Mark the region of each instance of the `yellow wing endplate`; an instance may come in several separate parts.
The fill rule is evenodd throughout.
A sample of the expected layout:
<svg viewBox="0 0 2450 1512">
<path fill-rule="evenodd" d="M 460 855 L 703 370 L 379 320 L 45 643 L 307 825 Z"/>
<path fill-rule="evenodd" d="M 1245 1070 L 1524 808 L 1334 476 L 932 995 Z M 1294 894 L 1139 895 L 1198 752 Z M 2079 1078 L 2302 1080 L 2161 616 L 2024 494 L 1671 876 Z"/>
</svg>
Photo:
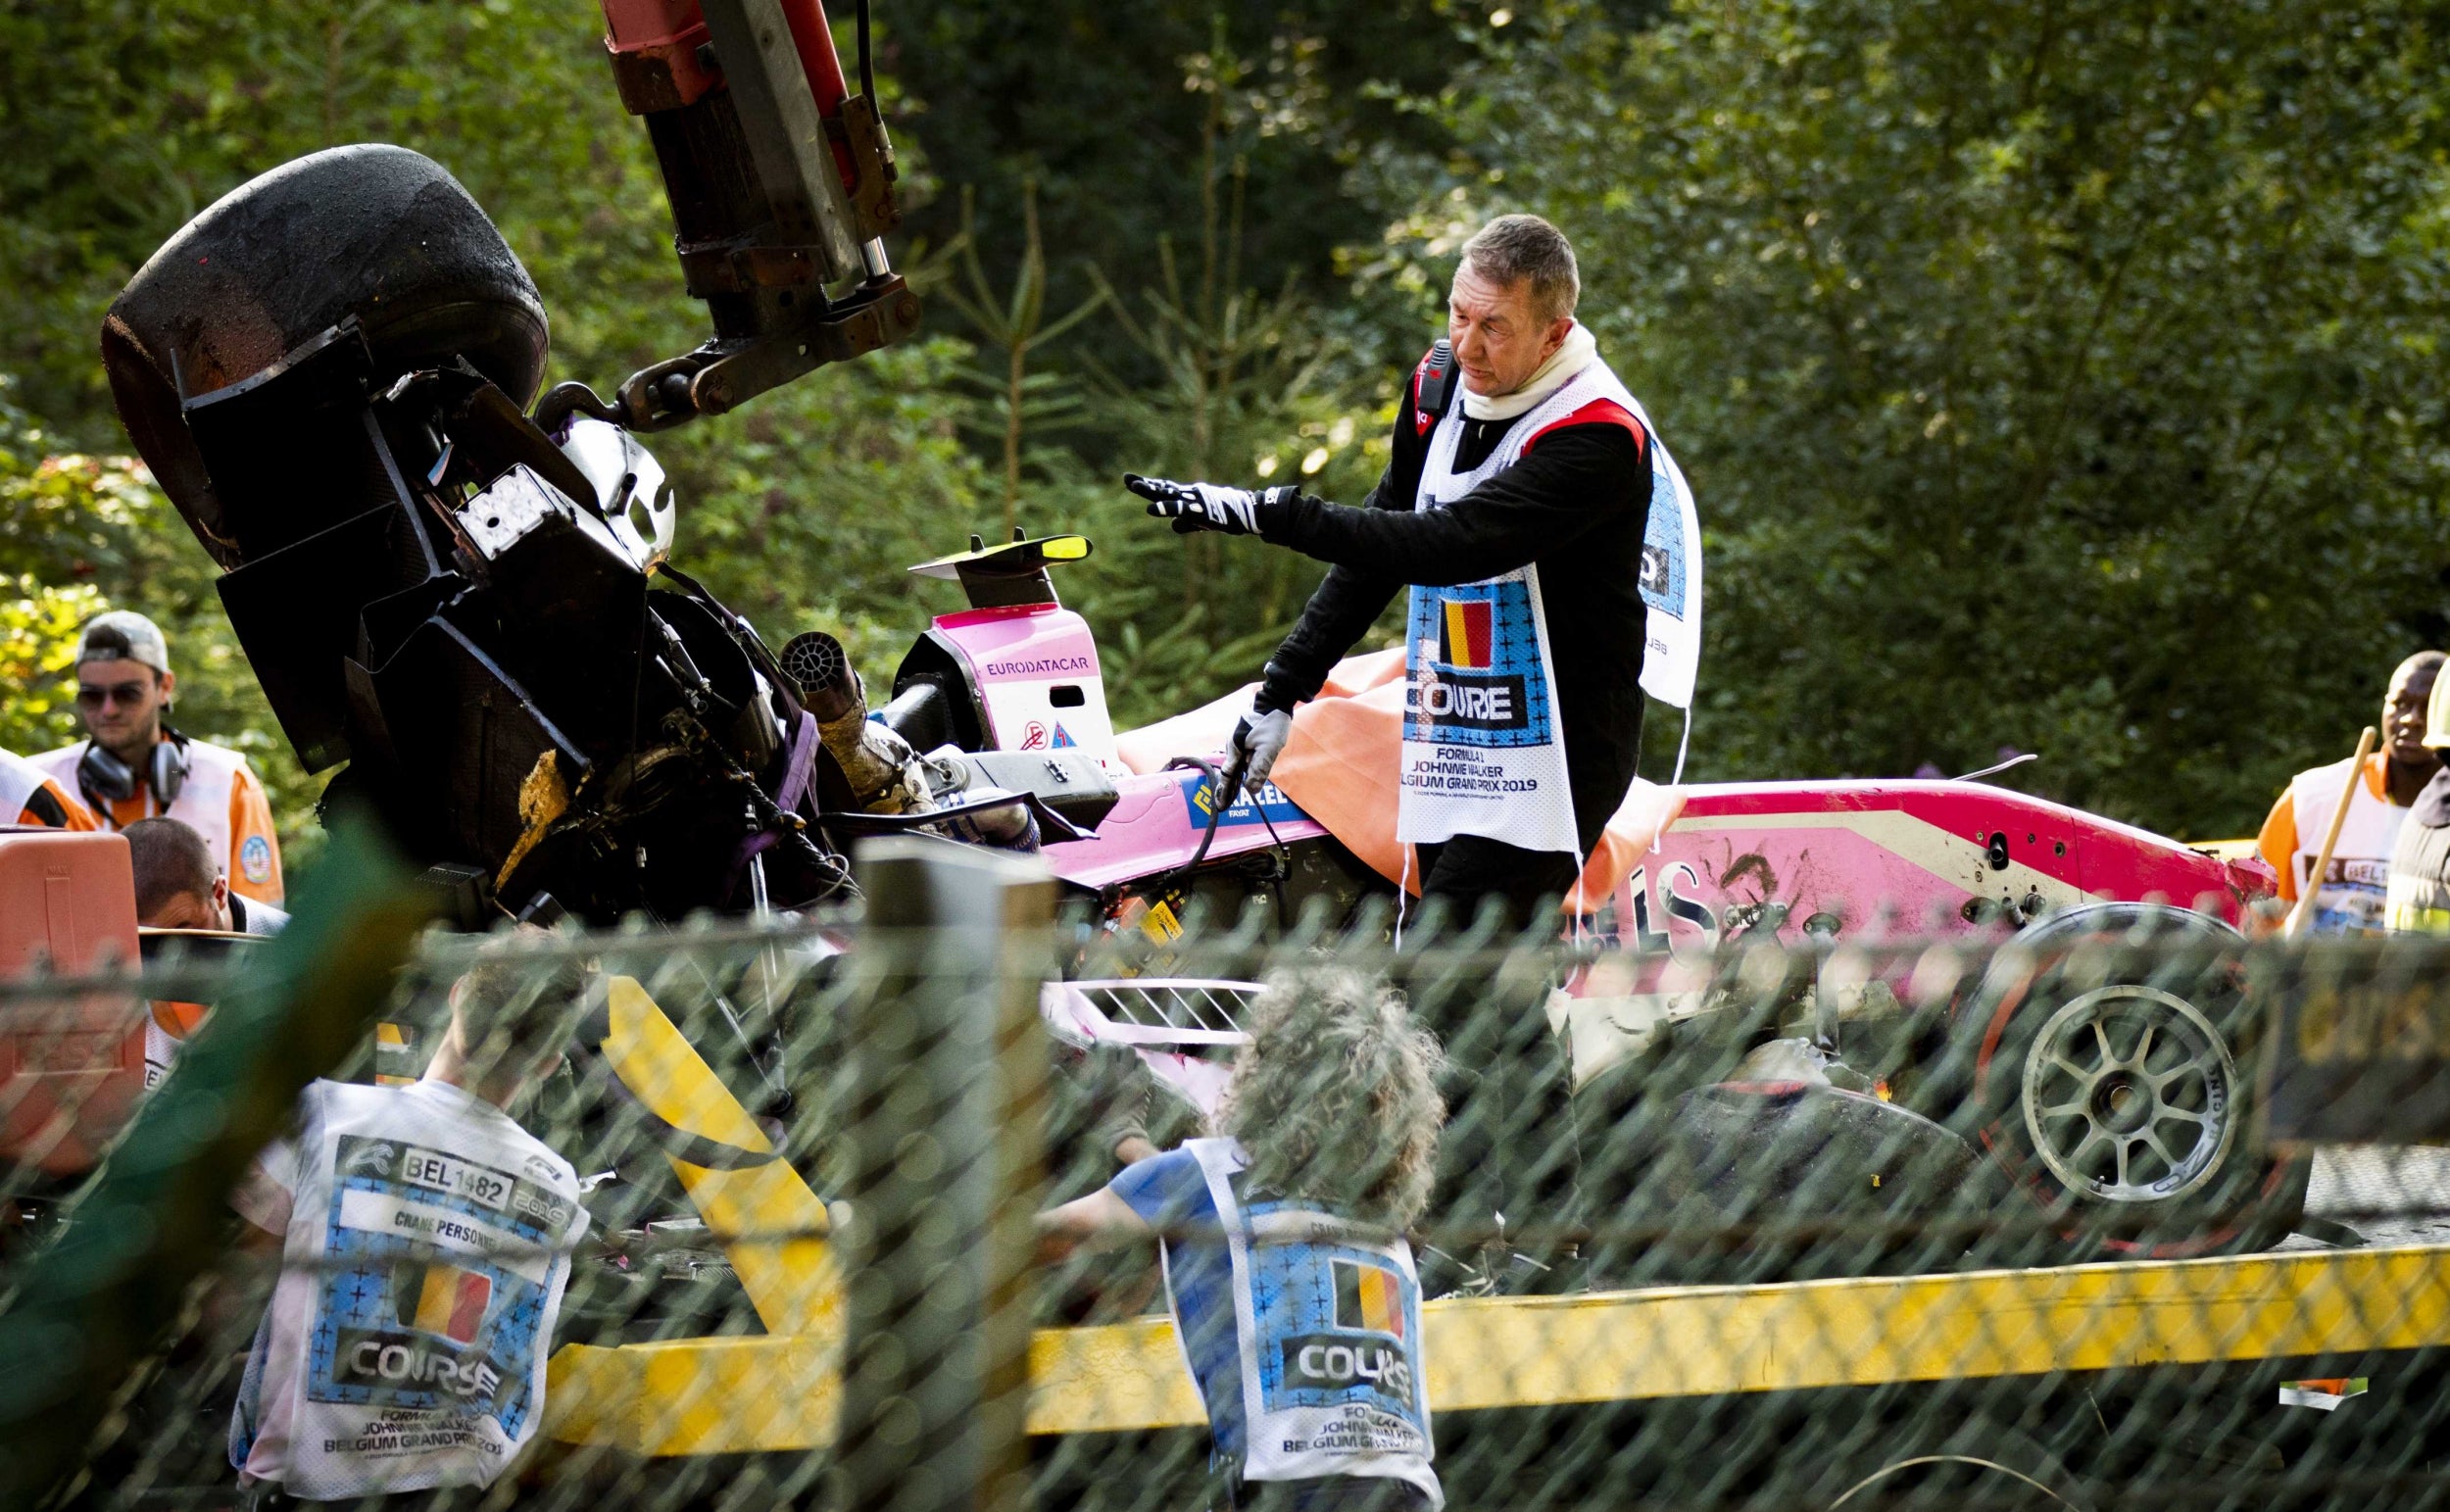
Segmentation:
<svg viewBox="0 0 2450 1512">
<path fill-rule="evenodd" d="M 1086 560 L 1092 553 L 1092 544 L 1086 536 L 1071 534 L 1020 540 L 990 546 L 973 537 L 973 549 L 918 563 L 907 569 L 911 574 L 954 581 L 965 575 L 976 577 L 1024 577 L 1043 570 L 1049 564 Z"/>
<path fill-rule="evenodd" d="M 832 1328 L 840 1311 L 840 1279 L 825 1240 L 830 1227 L 826 1206 L 786 1159 L 717 1171 L 666 1156 L 713 1238 L 725 1249 L 765 1329 L 772 1334 L 805 1334 Z M 603 1050 L 624 1087 L 658 1119 L 686 1134 L 758 1154 L 774 1150 L 763 1130 L 635 979 L 620 977 L 611 982 L 611 1031 Z"/>
</svg>

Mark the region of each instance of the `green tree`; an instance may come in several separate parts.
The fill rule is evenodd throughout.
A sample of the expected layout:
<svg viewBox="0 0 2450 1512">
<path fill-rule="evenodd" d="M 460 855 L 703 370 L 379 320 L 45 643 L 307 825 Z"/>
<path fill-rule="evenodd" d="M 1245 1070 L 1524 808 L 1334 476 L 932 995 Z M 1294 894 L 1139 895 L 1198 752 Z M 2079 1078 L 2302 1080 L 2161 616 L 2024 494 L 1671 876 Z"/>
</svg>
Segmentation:
<svg viewBox="0 0 2450 1512">
<path fill-rule="evenodd" d="M 1357 503 L 1385 463 L 1391 415 L 1337 371 L 1338 350 L 1309 333 L 1315 306 L 1291 283 L 1272 298 L 1245 288 L 1222 294 L 1211 275 L 1187 288 L 1167 246 L 1159 285 L 1143 293 L 1137 313 L 1115 295 L 1115 314 L 1131 346 L 1161 374 L 1154 384 L 1108 380 L 1105 407 L 1118 432 L 1144 437 L 1134 468 L 1153 474 L 1257 484 L 1298 481 L 1305 490 Z M 1104 545 L 1090 573 L 1083 608 L 1107 640 L 1102 658 L 1117 717 L 1136 722 L 1162 717 L 1254 678 L 1325 571 L 1322 565 L 1286 551 L 1205 533 L 1180 535 L 1147 518 L 1140 500 L 1102 477 L 1080 491 L 1079 515 Z M 1203 271 L 1224 256 L 1212 240 L 1202 252 Z"/>
<path fill-rule="evenodd" d="M 1195 172 L 1181 190 L 1200 207 L 1185 235 L 1159 231 L 1149 269 L 1111 259 L 1087 265 L 1087 278 L 1119 335 L 1081 360 L 1096 390 L 1087 427 L 1108 439 L 1081 446 L 1072 466 L 1052 468 L 1032 507 L 1097 538 L 1101 552 L 1064 588 L 1100 632 L 1110 706 L 1125 726 L 1164 717 L 1253 678 L 1324 569 L 1298 558 L 1202 533 L 1178 535 L 1153 523 L 1114 479 L 1119 470 L 1245 482 L 1299 476 L 1315 488 L 1365 488 L 1368 474 L 1349 347 L 1303 290 L 1299 269 L 1286 268 L 1273 296 L 1250 286 L 1251 154 L 1271 125 L 1298 120 L 1310 103 L 1300 67 L 1262 70 L 1236 54 L 1220 20 L 1205 50 L 1180 60 L 1185 94 L 1200 102 Z"/>
<path fill-rule="evenodd" d="M 321 839 L 311 823 L 312 800 L 322 784 L 301 770 L 236 643 L 214 588 L 215 569 L 140 464 L 130 459 L 67 452 L 8 402 L 8 385 L 0 382 L 0 747 L 24 754 L 52 749 L 82 736 L 71 697 L 75 635 L 86 617 L 111 608 L 136 608 L 162 625 L 179 680 L 173 721 L 187 733 L 242 751 L 265 781 L 280 828 L 285 859 L 308 858 Z"/>
<path fill-rule="evenodd" d="M 1558 218 L 1585 250 L 1586 313 L 1694 481 L 1710 554 L 1708 621 L 1693 769 L 1711 776 L 1895 775 L 1985 765 L 2004 745 L 2043 754 L 2019 774 L 2051 795 L 2186 835 L 2246 832 L 2291 770 L 2346 754 L 2398 658 L 2442 638 L 2444 430 L 2450 404 L 2435 347 L 2449 305 L 2437 7 L 2256 0 L 2211 9 L 2059 0 L 1690 0 L 1657 30 L 1625 30 L 1589 5 L 1555 5 L 1504 35 L 1463 88 L 1472 148 L 1486 171 L 1475 205 L 1526 204 Z"/>
<path fill-rule="evenodd" d="M 1048 275 L 1034 185 L 1024 185 L 1025 239 L 1007 297 L 996 296 L 978 255 L 972 193 L 964 189 L 963 228 L 957 244 L 961 277 L 942 279 L 938 292 L 980 332 L 986 345 L 1004 354 L 1000 369 L 981 369 L 970 376 L 990 399 L 980 428 L 1002 439 L 1004 534 L 1016 528 L 1028 436 L 1077 422 L 1084 403 L 1076 388 L 1059 374 L 1028 371 L 1032 351 L 1048 346 L 1098 311 L 1108 295 L 1102 287 L 1051 321 L 1045 316 Z"/>
<path fill-rule="evenodd" d="M 1160 238 L 1189 247 L 1216 218 L 1223 176 L 1200 171 L 1204 157 L 1223 167 L 1241 157 L 1250 211 L 1239 266 L 1249 285 L 1273 290 L 1290 272 L 1314 289 L 1329 286 L 1345 248 L 1376 244 L 1385 219 L 1373 197 L 1352 192 L 1354 179 L 1392 158 L 1404 168 L 1446 149 L 1446 122 L 1411 102 L 1438 90 L 1462 55 L 1455 38 L 1483 14 L 1472 0 L 1311 0 L 1262 7 L 1195 0 L 1054 0 L 1035 5 L 991 5 L 972 0 L 898 0 L 878 10 L 886 62 L 908 93 L 907 130 L 947 181 L 975 185 L 989 266 L 1016 266 L 1021 256 L 1024 186 L 1034 184 L 1048 232 L 1052 305 L 1064 309 L 1091 289 L 1083 266 L 1094 261 L 1129 290 L 1152 279 Z M 1415 354 L 1376 346 L 1383 312 L 1329 308 L 1319 312 L 1371 363 L 1403 361 Z M 942 198 L 914 213 L 914 228 L 942 243 L 958 231 L 958 205 Z M 1127 438 L 1107 434 L 1078 444 L 1104 463 Z M 1153 368 L 1126 365 L 1133 377 L 1153 379 Z"/>
</svg>

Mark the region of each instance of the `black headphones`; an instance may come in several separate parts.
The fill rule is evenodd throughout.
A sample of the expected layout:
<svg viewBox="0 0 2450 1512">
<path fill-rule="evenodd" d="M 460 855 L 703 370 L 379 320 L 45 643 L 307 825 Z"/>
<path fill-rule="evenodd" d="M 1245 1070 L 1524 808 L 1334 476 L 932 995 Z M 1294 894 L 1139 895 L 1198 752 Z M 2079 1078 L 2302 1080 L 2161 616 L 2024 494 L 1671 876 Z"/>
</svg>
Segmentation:
<svg viewBox="0 0 2450 1512">
<path fill-rule="evenodd" d="M 102 801 L 95 805 L 108 812 L 110 805 L 135 797 L 139 778 L 127 763 L 98 743 L 90 740 L 77 767 L 78 784 L 87 798 Z M 146 762 L 145 780 L 162 809 L 167 811 L 182 789 L 190 770 L 187 737 L 166 724 L 161 727 L 165 738 L 156 742 Z"/>
</svg>

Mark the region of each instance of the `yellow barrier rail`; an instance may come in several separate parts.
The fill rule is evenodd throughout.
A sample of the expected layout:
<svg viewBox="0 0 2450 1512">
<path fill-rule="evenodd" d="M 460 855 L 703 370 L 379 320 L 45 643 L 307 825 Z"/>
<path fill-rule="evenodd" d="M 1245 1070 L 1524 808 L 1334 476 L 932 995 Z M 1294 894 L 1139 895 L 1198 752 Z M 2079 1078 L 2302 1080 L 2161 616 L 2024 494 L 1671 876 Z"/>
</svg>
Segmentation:
<svg viewBox="0 0 2450 1512">
<path fill-rule="evenodd" d="M 1563 1297 L 1438 1299 L 1423 1306 L 1423 1345 L 1433 1410 L 1441 1412 L 2366 1353 L 2450 1343 L 2450 1244 L 2394 1248 L 1718 1287 L 1681 1287 Z M 815 1448 L 832 1442 L 838 1409 L 839 1283 L 821 1241 L 759 1241 L 754 1234 L 821 1232 L 823 1206 L 782 1162 L 724 1177 L 676 1163 L 710 1227 L 724 1238 L 767 1328 L 799 1322 L 798 1332 L 613 1346 L 565 1345 L 552 1360 L 546 1431 L 554 1439 L 662 1456 Z M 1205 1418 L 1166 1318 L 1040 1332 L 1032 1343 L 1029 1432 L 1047 1436 L 1194 1426 Z M 635 984 L 616 1000 L 614 1062 L 632 1092 L 674 1126 L 762 1148 L 753 1121 Z"/>
<path fill-rule="evenodd" d="M 1441 1299 L 1423 1307 L 1423 1343 L 1434 1411 L 1444 1412 L 2376 1352 L 2450 1343 L 2450 1245 L 1708 1288 L 1675 1288 L 1565 1297 Z M 549 1431 L 565 1441 L 614 1443 L 655 1455 L 815 1448 L 831 1441 L 837 1401 L 829 1339 L 805 1336 L 685 1341 L 614 1347 L 567 1346 L 554 1357 Z M 1165 1318 L 1039 1332 L 1033 1344 L 1030 1432 L 1049 1436 L 1199 1425 L 1205 1417 Z"/>
</svg>

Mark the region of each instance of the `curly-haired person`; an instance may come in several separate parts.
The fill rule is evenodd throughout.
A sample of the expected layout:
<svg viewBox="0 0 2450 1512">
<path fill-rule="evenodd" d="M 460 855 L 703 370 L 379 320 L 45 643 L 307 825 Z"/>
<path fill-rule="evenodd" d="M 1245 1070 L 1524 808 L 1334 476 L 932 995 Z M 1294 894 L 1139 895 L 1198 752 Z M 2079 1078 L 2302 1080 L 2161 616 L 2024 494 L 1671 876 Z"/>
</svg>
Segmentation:
<svg viewBox="0 0 2450 1512">
<path fill-rule="evenodd" d="M 1081 1246 L 1159 1239 L 1176 1332 L 1204 1401 L 1231 1506 L 1303 1512 L 1372 1509 L 1436 1512 L 1445 1499 L 1437 1477 L 1420 1343 L 1419 1284 L 1405 1231 L 1429 1200 L 1445 1106 L 1436 1086 L 1444 1057 L 1434 1038 L 1411 1022 L 1399 997 L 1364 973 L 1313 966 L 1271 974 L 1246 1019 L 1252 1043 L 1241 1052 L 1216 1119 L 1218 1135 L 1132 1164 L 1102 1190 L 1039 1215 L 1042 1257 L 1054 1260 Z"/>
</svg>

